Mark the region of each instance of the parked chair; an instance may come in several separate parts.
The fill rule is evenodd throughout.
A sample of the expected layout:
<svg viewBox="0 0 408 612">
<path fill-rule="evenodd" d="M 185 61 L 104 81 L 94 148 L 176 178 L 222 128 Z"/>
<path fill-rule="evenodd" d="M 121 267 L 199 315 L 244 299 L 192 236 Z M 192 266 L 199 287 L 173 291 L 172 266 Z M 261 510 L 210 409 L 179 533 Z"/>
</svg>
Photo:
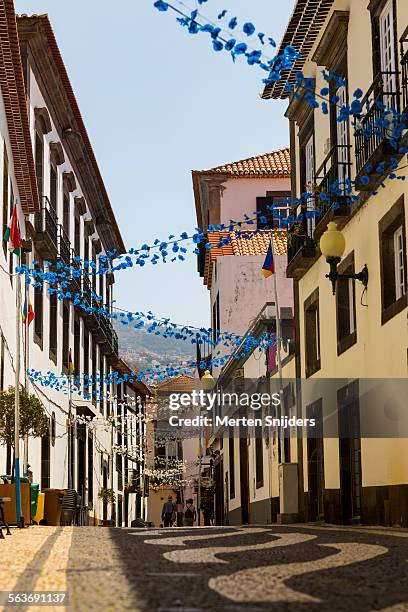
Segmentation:
<svg viewBox="0 0 408 612">
<path fill-rule="evenodd" d="M 0 522 L 1 520 L 0 529 L 0 539 L 4 539 L 4 536 L 2 530 L 3 525 L 6 529 L 6 535 L 11 535 L 11 533 L 8 525 L 5 521 L 4 509 L 3 505 L 7 502 L 11 502 L 11 498 L 9 497 L 0 497 Z"/>
<path fill-rule="evenodd" d="M 71 525 L 73 522 L 76 514 L 77 504 L 77 494 L 75 490 L 66 490 L 63 497 L 61 509 L 61 517 L 60 524 L 63 526 Z"/>
</svg>

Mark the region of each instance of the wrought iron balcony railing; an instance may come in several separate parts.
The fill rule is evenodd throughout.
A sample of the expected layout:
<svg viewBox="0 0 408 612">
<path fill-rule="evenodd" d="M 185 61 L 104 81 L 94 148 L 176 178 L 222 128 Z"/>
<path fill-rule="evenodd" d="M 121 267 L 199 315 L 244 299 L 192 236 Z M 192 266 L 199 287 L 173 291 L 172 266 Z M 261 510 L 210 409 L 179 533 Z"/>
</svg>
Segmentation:
<svg viewBox="0 0 408 612">
<path fill-rule="evenodd" d="M 41 209 L 34 215 L 34 228 L 37 234 L 43 234 L 51 244 L 57 251 L 58 243 L 58 220 L 57 215 L 50 203 L 49 199 L 45 196 L 43 196 Z"/>
<path fill-rule="evenodd" d="M 74 275 L 73 273 L 72 278 L 72 289 L 71 289 L 73 293 L 78 294 L 81 292 L 81 277 L 78 275 Z M 81 264 L 76 262 L 76 259 L 77 255 L 74 249 L 71 249 L 71 268 L 76 271 L 79 272 L 81 269 Z"/>
<path fill-rule="evenodd" d="M 364 115 L 355 131 L 355 139 L 356 171 L 357 175 L 373 160 L 377 151 L 391 136 L 390 130 L 382 125 L 385 110 L 394 110 L 399 111 L 400 107 L 399 73 L 396 71 L 392 72 L 382 72 L 378 73 L 373 83 L 362 101 Z"/>
<path fill-rule="evenodd" d="M 71 261 L 71 250 L 70 241 L 62 225 L 60 223 L 58 226 L 58 251 L 59 257 L 66 265 L 70 265 Z"/>
<path fill-rule="evenodd" d="M 316 173 L 316 178 L 317 190 L 319 194 L 326 193 L 326 200 L 321 198 L 318 207 L 321 211 L 321 217 L 328 211 L 327 210 L 335 205 L 341 206 L 346 204 L 348 200 L 347 185 L 351 178 L 351 166 L 350 153 L 351 145 L 334 145 Z"/>
</svg>

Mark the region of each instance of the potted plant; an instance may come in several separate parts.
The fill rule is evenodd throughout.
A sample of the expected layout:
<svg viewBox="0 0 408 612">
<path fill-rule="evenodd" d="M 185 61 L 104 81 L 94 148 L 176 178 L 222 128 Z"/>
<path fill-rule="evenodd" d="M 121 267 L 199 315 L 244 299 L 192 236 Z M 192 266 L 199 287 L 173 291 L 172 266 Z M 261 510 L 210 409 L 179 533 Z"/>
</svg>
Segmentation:
<svg viewBox="0 0 408 612">
<path fill-rule="evenodd" d="M 105 503 L 115 503 L 116 498 L 114 490 L 110 488 L 101 487 L 98 494 L 99 499 L 100 499 Z"/>
<path fill-rule="evenodd" d="M 46 414 L 44 407 L 39 399 L 34 395 L 29 394 L 23 387 L 20 391 L 20 425 L 19 434 L 23 440 L 26 436 L 35 437 L 42 437 L 48 434 L 49 427 L 49 419 Z M 14 447 L 14 442 L 15 430 L 14 426 L 15 420 L 15 387 L 9 387 L 9 389 L 0 392 L 0 443 Z"/>
</svg>

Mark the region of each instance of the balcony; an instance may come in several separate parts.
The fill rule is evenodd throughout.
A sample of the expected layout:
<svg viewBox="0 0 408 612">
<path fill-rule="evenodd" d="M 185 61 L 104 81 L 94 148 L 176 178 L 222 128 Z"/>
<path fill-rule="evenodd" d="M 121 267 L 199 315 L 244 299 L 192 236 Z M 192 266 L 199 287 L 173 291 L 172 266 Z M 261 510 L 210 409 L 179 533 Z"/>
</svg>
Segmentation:
<svg viewBox="0 0 408 612">
<path fill-rule="evenodd" d="M 383 118 L 384 110 L 381 108 L 400 110 L 399 72 L 382 72 L 377 75 L 362 102 L 364 116 L 355 132 L 356 182 L 357 189 L 361 191 L 371 191 L 375 186 L 375 180 L 382 175 L 373 172 L 380 161 L 389 161 L 391 157 L 396 156 L 396 151 L 390 143 L 390 134 L 387 128 L 379 126 L 378 122 Z M 371 175 L 372 179 L 367 185 L 363 184 L 360 179 L 365 174 Z"/>
<path fill-rule="evenodd" d="M 86 307 L 97 308 L 98 306 L 96 300 L 92 296 L 92 288 L 90 280 L 88 274 L 84 273 L 81 279 L 81 289 L 82 301 Z M 99 327 L 99 315 L 95 312 L 89 312 L 81 308 L 82 314 L 84 318 L 84 322 L 89 331 L 96 331 Z"/>
<path fill-rule="evenodd" d="M 81 293 L 81 277 L 77 276 L 72 276 L 71 288 L 71 292 L 75 295 Z M 75 249 L 71 249 L 71 268 L 74 270 L 80 271 L 81 269 L 81 264 L 76 262 L 77 253 L 73 250 Z"/>
<path fill-rule="evenodd" d="M 58 257 L 65 265 L 70 266 L 71 262 L 71 250 L 70 241 L 68 236 L 61 224 L 58 224 Z"/>
<path fill-rule="evenodd" d="M 35 233 L 34 237 L 35 249 L 40 254 L 43 259 L 52 261 L 56 258 L 58 250 L 58 218 L 47 197 L 43 195 L 42 202 L 42 206 L 40 210 L 34 214 L 34 229 Z"/>
<path fill-rule="evenodd" d="M 118 337 L 113 327 L 111 322 L 106 315 L 98 315 L 98 327 L 96 331 L 96 338 L 101 347 L 102 352 L 106 355 L 108 361 L 112 364 L 116 363 L 118 356 Z"/>
<path fill-rule="evenodd" d="M 288 242 L 287 265 L 287 270 L 286 274 L 288 278 L 301 279 L 310 267 L 314 264 L 318 257 L 319 251 L 317 244 L 314 238 L 315 220 L 304 218 L 303 222 L 294 222 L 288 229 Z M 306 218 L 306 205 L 302 205 L 297 214 L 302 213 Z"/>
<path fill-rule="evenodd" d="M 347 191 L 346 181 L 351 178 L 350 145 L 337 145 L 332 147 L 316 174 L 317 193 L 320 194 L 326 193 L 326 200 L 320 201 L 318 206 L 321 212 L 314 233 L 314 238 L 317 242 L 330 221 L 334 219 L 338 225 L 340 229 L 345 225 L 350 213 L 349 195 Z"/>
</svg>

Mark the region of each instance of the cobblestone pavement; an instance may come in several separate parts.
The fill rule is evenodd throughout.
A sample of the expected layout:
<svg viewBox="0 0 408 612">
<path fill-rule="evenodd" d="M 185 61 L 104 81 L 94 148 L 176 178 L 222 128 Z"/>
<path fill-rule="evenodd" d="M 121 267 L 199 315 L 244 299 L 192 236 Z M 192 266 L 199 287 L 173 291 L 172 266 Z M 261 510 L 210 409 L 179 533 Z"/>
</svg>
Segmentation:
<svg viewBox="0 0 408 612">
<path fill-rule="evenodd" d="M 140 530 L 134 529 L 33 527 L 22 531 L 14 530 L 12 536 L 0 541 L 0 591 L 69 591 L 68 610 L 124 610 L 168 612 L 198 612 L 205 610 L 232 612 L 282 611 L 289 612 L 373 611 L 408 612 L 408 532 L 384 529 L 320 527 L 308 525 L 286 527 L 274 526 L 261 527 Z M 3 606 L 2 610 L 35 610 L 39 608 Z"/>
</svg>

